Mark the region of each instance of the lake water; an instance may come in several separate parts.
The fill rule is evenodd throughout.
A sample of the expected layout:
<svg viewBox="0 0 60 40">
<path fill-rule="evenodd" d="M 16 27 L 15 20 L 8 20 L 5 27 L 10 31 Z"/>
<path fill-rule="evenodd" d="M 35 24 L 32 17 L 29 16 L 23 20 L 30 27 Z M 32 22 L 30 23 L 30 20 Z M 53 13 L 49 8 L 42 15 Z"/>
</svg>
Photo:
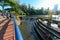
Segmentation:
<svg viewBox="0 0 60 40">
<path fill-rule="evenodd" d="M 43 17 L 40 15 L 38 16 L 25 16 L 21 19 L 21 23 L 20 27 L 24 40 L 38 40 L 38 38 L 33 34 L 35 34 L 33 30 L 32 32 L 34 21 L 36 20 L 40 17 Z"/>
<path fill-rule="evenodd" d="M 36 17 L 34 17 L 30 16 L 30 18 L 28 15 L 27 17 L 23 17 L 21 20 L 21 24 L 20 27 L 24 40 L 38 40 L 38 39 L 34 31 L 33 30 L 33 26 L 34 22 L 36 19 Z"/>
</svg>

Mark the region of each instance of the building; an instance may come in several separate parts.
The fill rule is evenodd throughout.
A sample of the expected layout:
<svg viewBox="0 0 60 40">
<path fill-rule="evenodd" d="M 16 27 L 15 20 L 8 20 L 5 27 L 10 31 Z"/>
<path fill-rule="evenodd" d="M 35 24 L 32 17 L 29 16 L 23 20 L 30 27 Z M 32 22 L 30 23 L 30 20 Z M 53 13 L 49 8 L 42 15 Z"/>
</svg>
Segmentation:
<svg viewBox="0 0 60 40">
<path fill-rule="evenodd" d="M 58 4 L 55 4 L 54 7 L 54 11 L 57 11 L 58 9 Z"/>
</svg>

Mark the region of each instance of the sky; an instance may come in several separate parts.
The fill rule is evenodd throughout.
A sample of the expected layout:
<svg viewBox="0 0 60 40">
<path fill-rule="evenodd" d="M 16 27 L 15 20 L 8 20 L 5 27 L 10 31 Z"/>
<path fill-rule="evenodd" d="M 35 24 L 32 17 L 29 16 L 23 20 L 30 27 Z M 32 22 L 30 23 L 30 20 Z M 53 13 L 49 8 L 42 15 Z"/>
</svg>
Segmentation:
<svg viewBox="0 0 60 40">
<path fill-rule="evenodd" d="M 58 11 L 60 8 L 60 0 L 20 0 L 20 4 L 24 4 L 23 3 L 27 5 L 29 4 L 35 8 L 35 9 L 39 9 L 43 7 L 45 9 L 49 8 L 50 9 L 54 9 L 54 5 L 56 5 L 57 3 L 58 7 Z"/>
<path fill-rule="evenodd" d="M 20 4 L 26 4 L 26 5 L 30 4 L 30 6 L 32 6 L 36 9 L 41 9 L 43 7 L 45 9 L 49 8 L 49 9 L 53 10 L 51 9 L 54 9 L 54 5 L 56 5 L 57 3 L 58 7 L 58 11 L 60 8 L 60 0 L 19 0 Z M 7 6 L 7 7 L 4 8 L 11 8 Z M 1 9 L 2 9 L 1 5 L 0 8 Z"/>
<path fill-rule="evenodd" d="M 5 6 L 4 9 L 8 8 L 12 8 L 9 6 Z M 2 7 L 0 6 L 1 11 L 2 9 Z"/>
</svg>

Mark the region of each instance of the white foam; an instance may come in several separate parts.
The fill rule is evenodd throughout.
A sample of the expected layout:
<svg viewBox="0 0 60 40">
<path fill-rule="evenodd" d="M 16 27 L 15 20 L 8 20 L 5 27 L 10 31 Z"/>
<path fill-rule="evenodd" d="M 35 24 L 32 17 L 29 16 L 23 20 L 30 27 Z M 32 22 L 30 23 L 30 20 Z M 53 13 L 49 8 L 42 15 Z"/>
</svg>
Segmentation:
<svg viewBox="0 0 60 40">
<path fill-rule="evenodd" d="M 51 27 L 58 28 L 58 25 L 53 23 L 51 23 Z"/>
</svg>

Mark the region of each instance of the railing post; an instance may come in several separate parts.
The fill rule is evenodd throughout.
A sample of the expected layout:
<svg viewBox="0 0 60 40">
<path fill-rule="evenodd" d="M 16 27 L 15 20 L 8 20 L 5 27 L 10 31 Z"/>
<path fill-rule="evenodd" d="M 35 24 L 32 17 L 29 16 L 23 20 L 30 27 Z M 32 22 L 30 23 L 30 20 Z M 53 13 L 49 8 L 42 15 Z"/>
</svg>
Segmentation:
<svg viewBox="0 0 60 40">
<path fill-rule="evenodd" d="M 16 40 L 23 40 L 23 38 L 20 30 L 17 23 L 16 24 L 16 19 L 14 17 L 14 21 L 15 33 Z"/>
</svg>

